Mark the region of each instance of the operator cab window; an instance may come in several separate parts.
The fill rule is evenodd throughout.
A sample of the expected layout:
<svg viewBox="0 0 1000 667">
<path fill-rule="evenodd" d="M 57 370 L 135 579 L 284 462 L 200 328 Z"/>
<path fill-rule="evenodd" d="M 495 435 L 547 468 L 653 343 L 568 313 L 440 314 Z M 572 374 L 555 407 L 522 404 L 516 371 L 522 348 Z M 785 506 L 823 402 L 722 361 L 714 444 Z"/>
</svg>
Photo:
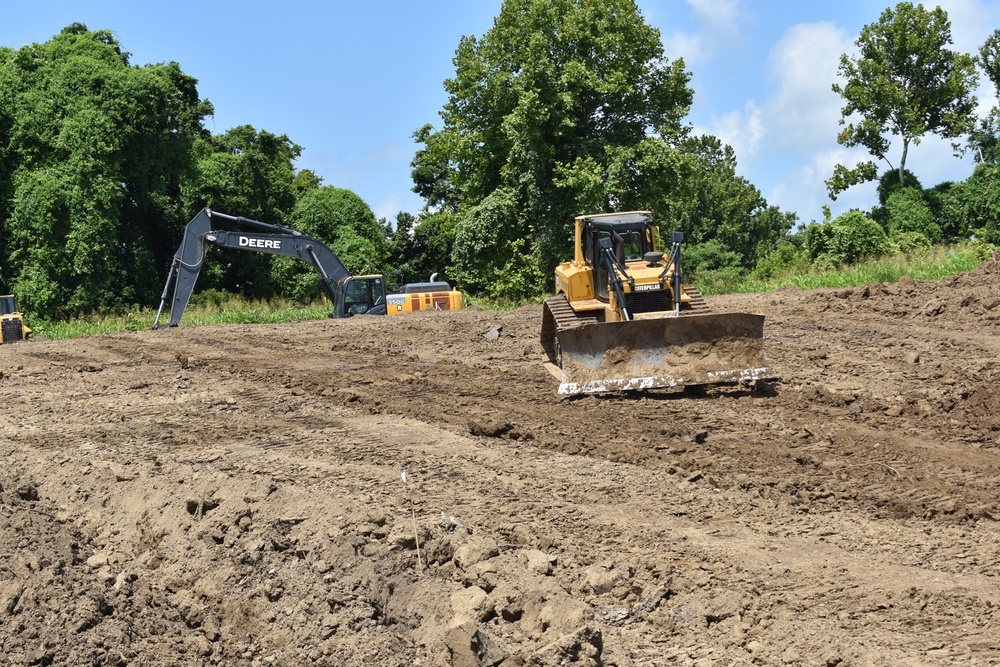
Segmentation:
<svg viewBox="0 0 1000 667">
<path fill-rule="evenodd" d="M 643 255 L 643 245 L 641 232 L 637 231 L 632 231 L 621 234 L 623 241 L 623 252 L 625 261 L 637 261 L 642 259 Z"/>
<path fill-rule="evenodd" d="M 373 298 L 371 292 L 371 281 L 364 279 L 356 279 L 350 281 L 347 286 L 345 294 L 345 311 L 352 314 L 363 314 L 367 312 L 373 304 Z"/>
</svg>

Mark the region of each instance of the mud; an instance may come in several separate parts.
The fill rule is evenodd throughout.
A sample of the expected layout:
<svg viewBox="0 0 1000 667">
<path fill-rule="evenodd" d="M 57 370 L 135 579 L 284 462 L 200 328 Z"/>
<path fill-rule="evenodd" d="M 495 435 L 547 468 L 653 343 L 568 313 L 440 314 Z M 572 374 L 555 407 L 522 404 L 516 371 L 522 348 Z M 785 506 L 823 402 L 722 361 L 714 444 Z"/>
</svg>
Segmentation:
<svg viewBox="0 0 1000 667">
<path fill-rule="evenodd" d="M 852 289 L 709 297 L 713 311 L 763 312 L 769 366 L 781 380 L 698 391 L 664 390 L 618 395 L 558 396 L 537 339 L 542 307 L 271 325 L 192 327 L 0 346 L 0 457 L 0 651 L 9 665 L 692 665 L 1000 665 L 1000 397 L 1000 258 L 943 283 L 874 284 Z"/>
</svg>

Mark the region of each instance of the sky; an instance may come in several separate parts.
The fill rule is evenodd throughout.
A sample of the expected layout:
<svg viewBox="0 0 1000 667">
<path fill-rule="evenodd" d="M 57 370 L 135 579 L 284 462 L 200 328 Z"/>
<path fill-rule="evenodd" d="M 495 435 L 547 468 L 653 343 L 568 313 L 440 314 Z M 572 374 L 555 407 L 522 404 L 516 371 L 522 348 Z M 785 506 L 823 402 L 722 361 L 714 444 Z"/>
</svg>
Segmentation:
<svg viewBox="0 0 1000 667">
<path fill-rule="evenodd" d="M 215 135 L 242 124 L 286 136 L 304 149 L 295 167 L 312 169 L 328 185 L 350 189 L 366 201 L 378 217 L 394 220 L 400 210 L 417 215 L 424 203 L 411 189 L 410 163 L 418 147 L 411 135 L 426 123 L 441 127 L 440 112 L 448 100 L 442 82 L 454 74 L 453 56 L 462 36 L 486 34 L 501 8 L 502 0 L 374 0 L 354 2 L 172 0 L 166 3 L 138 3 L 133 0 L 37 0 L 30 2 L 0 1 L 0 45 L 12 47 L 45 42 L 74 22 L 112 31 L 135 65 L 177 61 L 184 72 L 198 80 L 199 95 L 212 101 L 216 114 L 205 123 Z M 797 213 L 802 222 L 822 219 L 824 204 L 836 215 L 851 208 L 869 209 L 878 202 L 874 183 L 855 186 L 831 202 L 824 184 L 838 162 L 849 166 L 871 157 L 862 149 L 846 149 L 836 142 L 843 99 L 831 91 L 841 53 L 853 53 L 860 30 L 896 2 L 771 0 L 636 0 L 647 23 L 659 29 L 668 59 L 684 59 L 695 100 L 687 120 L 698 134 L 714 134 L 735 149 L 739 174 L 758 188 L 769 203 Z M 1000 23 L 1000 0 L 940 0 L 952 23 L 954 49 L 973 54 Z M 911 149 L 906 163 L 925 187 L 967 178 L 974 167 L 971 158 L 955 159 L 949 142 L 930 135 Z M 982 114 L 997 101 L 991 83 L 983 77 L 978 95 Z M 899 151 L 895 146 L 888 157 L 898 166 Z"/>
</svg>

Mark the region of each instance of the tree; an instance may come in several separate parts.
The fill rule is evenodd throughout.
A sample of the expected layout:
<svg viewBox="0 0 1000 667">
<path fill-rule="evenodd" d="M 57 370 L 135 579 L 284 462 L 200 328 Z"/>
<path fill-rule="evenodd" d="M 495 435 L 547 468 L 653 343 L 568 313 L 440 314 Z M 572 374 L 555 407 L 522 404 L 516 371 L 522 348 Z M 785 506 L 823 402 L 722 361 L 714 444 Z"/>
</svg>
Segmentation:
<svg viewBox="0 0 1000 667">
<path fill-rule="evenodd" d="M 985 163 L 977 166 L 972 175 L 966 182 L 966 188 L 961 192 L 964 196 L 962 202 L 965 212 L 964 219 L 978 238 L 993 244 L 1000 244 L 1000 164 L 992 163 Z"/>
<path fill-rule="evenodd" d="M 326 244 L 340 259 L 350 273 L 359 275 L 381 273 L 386 260 L 386 249 L 384 233 L 370 207 L 356 194 L 350 190 L 328 186 L 321 186 L 307 190 L 295 204 L 286 224 Z M 290 257 L 274 256 L 271 272 L 277 289 L 282 295 L 303 302 L 320 297 L 322 293 L 314 269 L 305 262 Z"/>
<path fill-rule="evenodd" d="M 685 138 L 678 146 L 691 165 L 684 171 L 683 196 L 670 198 L 658 203 L 657 208 L 662 223 L 685 232 L 687 242 L 692 244 L 720 242 L 725 250 L 736 255 L 736 264 L 745 268 L 752 268 L 760 257 L 775 245 L 795 224 L 797 217 L 794 213 L 783 213 L 773 206 L 769 206 L 757 188 L 736 173 L 737 162 L 734 150 L 714 136 L 706 135 Z"/>
<path fill-rule="evenodd" d="M 925 240 L 921 245 L 929 245 L 941 242 L 944 237 L 941 229 L 935 221 L 934 215 L 921 190 L 916 188 L 904 187 L 896 190 L 889 195 L 886 202 L 887 224 L 891 237 L 903 234 L 920 234 Z"/>
<path fill-rule="evenodd" d="M 840 124 L 847 127 L 838 134 L 838 142 L 847 147 L 863 146 L 875 157 L 893 166 L 887 156 L 891 137 L 898 137 L 901 142 L 901 155 L 896 169 L 902 184 L 909 146 L 918 144 L 924 135 L 931 133 L 947 138 L 956 138 L 966 133 L 971 127 L 976 100 L 972 93 L 978 82 L 974 58 L 947 48 L 952 42 L 950 22 L 945 11 L 938 6 L 929 12 L 920 4 L 901 2 L 882 13 L 878 22 L 865 26 L 855 43 L 859 50 L 858 57 L 842 54 L 838 71 L 845 81 L 843 85 L 835 83 L 832 89 L 846 100 Z M 878 176 L 875 164 L 868 160 L 850 169 L 837 164 L 833 176 L 826 182 L 831 198 L 856 183 L 873 180 Z M 857 113 L 859 120 L 848 122 Z"/>
<path fill-rule="evenodd" d="M 464 36 L 455 52 L 455 76 L 444 81 L 449 98 L 441 114 L 443 127 L 436 131 L 426 125 L 414 136 L 425 147 L 417 152 L 412 165 L 415 189 L 431 207 L 459 213 L 454 260 L 456 275 L 464 284 L 507 296 L 537 294 L 550 278 L 552 266 L 566 255 L 574 215 L 639 203 L 642 191 L 659 192 L 676 186 L 673 169 L 660 169 L 673 155 L 662 139 L 678 137 L 693 97 L 683 62 L 666 60 L 658 31 L 645 23 L 633 0 L 505 0 L 492 28 L 480 39 Z"/>
<path fill-rule="evenodd" d="M 201 120 L 213 111 L 209 103 L 199 100 L 194 79 L 184 74 L 176 63 L 134 67 L 114 36 L 106 30 L 92 31 L 76 22 L 44 44 L 31 44 L 16 50 L 0 49 L 0 261 L 7 287 L 17 292 L 25 309 L 42 318 L 118 308 L 139 302 L 154 303 L 162 276 L 157 260 L 168 240 L 162 226 L 177 214 L 177 196 L 191 165 L 191 146 L 203 132 Z"/>
<path fill-rule="evenodd" d="M 221 135 L 207 136 L 197 142 L 192 152 L 195 162 L 191 177 L 185 181 L 182 193 L 185 215 L 174 224 L 170 236 L 173 242 L 170 252 L 175 251 L 182 235 L 183 227 L 194 213 L 206 206 L 225 213 L 277 224 L 287 221 L 297 200 L 298 186 L 306 192 L 312 187 L 318 187 L 319 179 L 310 171 L 300 176 L 295 173 L 293 164 L 303 150 L 285 135 L 277 135 L 245 124 L 231 129 Z M 232 253 L 213 249 L 199 279 L 199 289 L 216 288 L 257 299 L 273 297 L 282 288 L 271 280 L 274 257 L 263 253 Z"/>
<path fill-rule="evenodd" d="M 438 279 L 451 282 L 451 256 L 455 241 L 455 230 L 458 218 L 455 213 L 438 213 L 423 216 L 419 219 L 408 213 L 401 212 L 397 214 L 395 229 L 390 231 L 387 238 L 388 265 L 386 270 L 398 283 L 427 281 L 433 273 L 438 273 Z"/>
<path fill-rule="evenodd" d="M 885 254 L 891 247 L 886 231 L 877 223 L 857 210 L 851 210 L 832 220 L 827 219 L 822 223 L 812 223 L 805 229 L 805 246 L 810 258 L 815 262 L 837 264 L 850 264 L 867 257 Z"/>
<path fill-rule="evenodd" d="M 1000 108 L 994 106 L 970 133 L 969 140 L 969 148 L 974 152 L 974 159 L 978 162 L 986 162 L 995 163 L 1000 162 Z M 1000 93 L 1000 29 L 995 29 L 980 48 L 978 62 L 994 86 L 994 92 Z"/>
</svg>

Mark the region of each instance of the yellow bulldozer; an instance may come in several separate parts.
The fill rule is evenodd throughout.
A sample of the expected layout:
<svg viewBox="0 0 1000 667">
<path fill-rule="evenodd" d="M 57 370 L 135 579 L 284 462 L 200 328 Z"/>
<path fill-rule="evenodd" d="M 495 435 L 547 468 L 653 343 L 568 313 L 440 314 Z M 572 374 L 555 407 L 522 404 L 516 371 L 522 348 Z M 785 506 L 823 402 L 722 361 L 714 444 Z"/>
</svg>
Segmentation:
<svg viewBox="0 0 1000 667">
<path fill-rule="evenodd" d="M 546 366 L 560 382 L 558 393 L 567 395 L 737 383 L 773 379 L 763 351 L 763 315 L 743 313 L 712 313 L 704 299 L 693 286 L 683 284 L 681 265 L 682 232 L 673 232 L 670 254 L 663 253 L 659 231 L 649 210 L 578 216 L 575 221 L 575 258 L 555 268 L 556 296 L 545 300 L 540 340 L 547 357 Z"/>
<path fill-rule="evenodd" d="M 0 300 L 0 343 L 11 343 L 25 340 L 32 331 L 25 325 L 23 314 L 19 311 L 16 297 L 12 295 L 1 295 Z"/>
</svg>

